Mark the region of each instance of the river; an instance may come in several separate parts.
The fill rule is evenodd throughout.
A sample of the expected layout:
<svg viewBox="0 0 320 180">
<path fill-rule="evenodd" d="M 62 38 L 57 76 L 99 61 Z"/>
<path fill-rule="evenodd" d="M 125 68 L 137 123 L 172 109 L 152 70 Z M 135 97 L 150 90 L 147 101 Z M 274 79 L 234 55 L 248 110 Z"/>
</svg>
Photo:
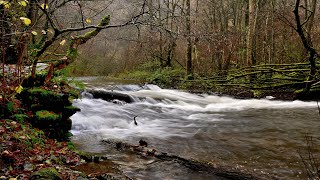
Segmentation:
<svg viewBox="0 0 320 180">
<path fill-rule="evenodd" d="M 186 158 L 218 164 L 232 166 L 274 176 L 280 179 L 306 179 L 305 167 L 300 157 L 308 157 L 306 141 L 306 136 L 312 136 L 314 145 L 320 145 L 320 133 L 319 128 L 320 118 L 316 102 L 288 101 L 282 101 L 263 99 L 237 99 L 230 97 L 211 94 L 194 94 L 177 90 L 162 89 L 154 85 L 133 85 L 102 82 L 98 84 L 88 84 L 91 88 L 128 94 L 134 99 L 134 103 L 126 103 L 118 101 L 108 102 L 101 99 L 92 99 L 88 93 L 81 99 L 75 100 L 73 104 L 82 110 L 71 117 L 73 122 L 72 132 L 74 135 L 72 139 L 79 148 L 84 151 L 103 154 L 108 153 L 112 160 L 112 153 L 102 144 L 100 140 L 119 140 L 133 144 L 137 144 L 140 139 L 147 141 L 149 146 L 155 148 L 160 151 L 175 154 Z M 123 163 L 125 171 L 138 179 L 163 179 L 163 177 L 170 177 L 170 172 L 162 172 L 162 178 L 150 175 L 158 173 L 155 169 L 147 168 L 148 163 L 141 163 L 127 158 Z M 196 180 L 209 178 L 197 176 Z M 133 119 L 136 115 L 137 125 L 135 125 Z M 167 178 L 170 179 L 182 179 L 178 176 L 174 176 L 178 178 Z M 189 175 L 184 173 L 183 178 Z M 318 155 L 318 150 L 313 154 Z"/>
</svg>

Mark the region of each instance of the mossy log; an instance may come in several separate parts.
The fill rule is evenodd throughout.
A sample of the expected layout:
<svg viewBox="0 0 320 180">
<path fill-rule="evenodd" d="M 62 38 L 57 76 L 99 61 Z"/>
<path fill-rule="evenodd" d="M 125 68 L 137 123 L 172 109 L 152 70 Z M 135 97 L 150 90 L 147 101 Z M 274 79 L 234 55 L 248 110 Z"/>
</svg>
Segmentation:
<svg viewBox="0 0 320 180">
<path fill-rule="evenodd" d="M 314 92 L 320 92 L 320 80 L 316 78 L 320 76 L 318 69 L 312 81 L 310 81 L 310 63 L 296 63 L 292 64 L 274 64 L 258 65 L 250 67 L 246 67 L 238 69 L 229 70 L 228 73 L 223 76 L 216 76 L 204 79 L 184 80 L 184 83 L 189 83 L 193 84 L 198 83 L 205 83 L 207 87 L 211 87 L 211 89 L 216 90 L 222 87 L 222 94 L 224 90 L 228 93 L 230 90 L 239 88 L 243 90 L 264 90 L 272 92 L 283 92 L 288 94 L 288 97 L 294 98 L 295 91 L 301 89 L 306 89 L 307 84 L 313 92 L 305 95 L 298 94 L 299 99 L 307 98 L 305 99 L 314 99 L 317 97 L 308 97 L 318 94 Z M 319 70 L 319 62 L 317 62 L 317 66 Z"/>
<path fill-rule="evenodd" d="M 78 54 L 78 52 L 77 50 L 80 45 L 84 44 L 89 40 L 93 38 L 98 35 L 101 31 L 102 30 L 109 24 L 110 20 L 110 16 L 105 16 L 100 22 L 97 27 L 93 30 L 88 32 L 83 35 L 81 35 L 73 37 L 73 38 L 70 43 L 68 49 L 66 56 L 61 59 L 55 63 L 54 64 L 54 68 L 57 69 L 62 69 L 71 63 L 75 61 Z"/>
</svg>

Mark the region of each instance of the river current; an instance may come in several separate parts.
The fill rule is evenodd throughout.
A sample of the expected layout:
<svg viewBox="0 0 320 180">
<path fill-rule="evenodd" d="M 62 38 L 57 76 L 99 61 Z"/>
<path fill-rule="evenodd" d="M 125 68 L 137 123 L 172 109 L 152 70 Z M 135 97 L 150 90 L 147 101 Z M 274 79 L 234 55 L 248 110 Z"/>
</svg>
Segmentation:
<svg viewBox="0 0 320 180">
<path fill-rule="evenodd" d="M 94 99 L 87 93 L 80 99 L 74 100 L 73 104 L 82 110 L 72 116 L 73 125 L 72 130 L 73 140 L 81 150 L 100 154 L 109 153 L 100 140 L 118 140 L 136 145 L 140 139 L 147 141 L 149 146 L 155 148 L 160 151 L 175 154 L 185 158 L 247 169 L 251 171 L 271 175 L 281 179 L 306 179 L 305 166 L 301 158 L 308 158 L 306 136 L 312 136 L 315 147 L 319 147 L 320 141 L 320 133 L 319 128 L 320 118 L 316 102 L 288 101 L 281 101 L 265 99 L 237 99 L 230 97 L 211 94 L 194 94 L 183 91 L 176 90 L 162 89 L 154 85 L 126 85 L 99 82 L 99 84 L 91 85 L 91 89 L 98 89 L 113 92 L 118 92 L 129 95 L 134 99 L 134 103 L 126 103 L 115 100 L 110 102 L 99 99 Z M 149 179 L 151 173 L 143 172 L 149 176 L 138 175 L 137 179 Z M 127 165 L 127 171 L 136 174 L 134 166 Z M 132 120 L 136 115 L 137 127 Z M 317 156 L 319 151 L 315 150 L 314 155 Z M 142 164 L 139 171 L 142 175 L 141 167 L 146 164 Z M 123 162 L 123 164 L 130 164 L 130 162 Z"/>
</svg>

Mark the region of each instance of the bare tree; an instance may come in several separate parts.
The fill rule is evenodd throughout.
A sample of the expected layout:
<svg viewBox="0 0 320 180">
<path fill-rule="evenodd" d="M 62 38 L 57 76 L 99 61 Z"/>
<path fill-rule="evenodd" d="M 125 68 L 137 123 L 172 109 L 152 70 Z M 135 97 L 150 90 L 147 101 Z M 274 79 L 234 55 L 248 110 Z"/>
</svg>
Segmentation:
<svg viewBox="0 0 320 180">
<path fill-rule="evenodd" d="M 293 12 L 295 17 L 296 27 L 295 31 L 296 30 L 300 37 L 304 47 L 308 52 L 309 56 L 308 59 L 310 63 L 310 73 L 308 79 L 306 83 L 305 92 L 309 92 L 310 89 L 312 84 L 314 83 L 316 71 L 316 65 L 315 58 L 319 57 L 319 55 L 316 50 L 312 45 L 312 42 L 310 37 L 309 40 L 303 27 L 305 23 L 301 23 L 301 20 L 299 12 L 300 4 L 300 0 L 296 0 L 295 5 L 294 11 Z M 315 1 L 314 1 L 315 3 L 317 2 Z M 309 19 L 308 17 L 307 20 Z"/>
</svg>

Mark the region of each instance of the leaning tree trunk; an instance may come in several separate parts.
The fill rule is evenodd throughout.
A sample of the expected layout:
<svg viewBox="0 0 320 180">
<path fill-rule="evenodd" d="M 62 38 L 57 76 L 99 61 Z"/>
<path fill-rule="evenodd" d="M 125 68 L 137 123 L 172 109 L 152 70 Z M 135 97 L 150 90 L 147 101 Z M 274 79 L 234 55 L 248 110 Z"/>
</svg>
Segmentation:
<svg viewBox="0 0 320 180">
<path fill-rule="evenodd" d="M 300 37 L 301 40 L 305 49 L 306 49 L 309 55 L 308 59 L 310 64 L 310 71 L 309 75 L 304 92 L 309 92 L 310 89 L 315 77 L 316 71 L 316 66 L 315 59 L 318 55 L 316 51 L 312 46 L 311 39 L 308 40 L 308 39 L 303 29 L 303 24 L 301 24 L 301 22 L 299 12 L 300 0 L 296 0 L 295 7 L 293 12 L 295 17 L 296 25 L 296 29 L 295 29 Z"/>
</svg>

